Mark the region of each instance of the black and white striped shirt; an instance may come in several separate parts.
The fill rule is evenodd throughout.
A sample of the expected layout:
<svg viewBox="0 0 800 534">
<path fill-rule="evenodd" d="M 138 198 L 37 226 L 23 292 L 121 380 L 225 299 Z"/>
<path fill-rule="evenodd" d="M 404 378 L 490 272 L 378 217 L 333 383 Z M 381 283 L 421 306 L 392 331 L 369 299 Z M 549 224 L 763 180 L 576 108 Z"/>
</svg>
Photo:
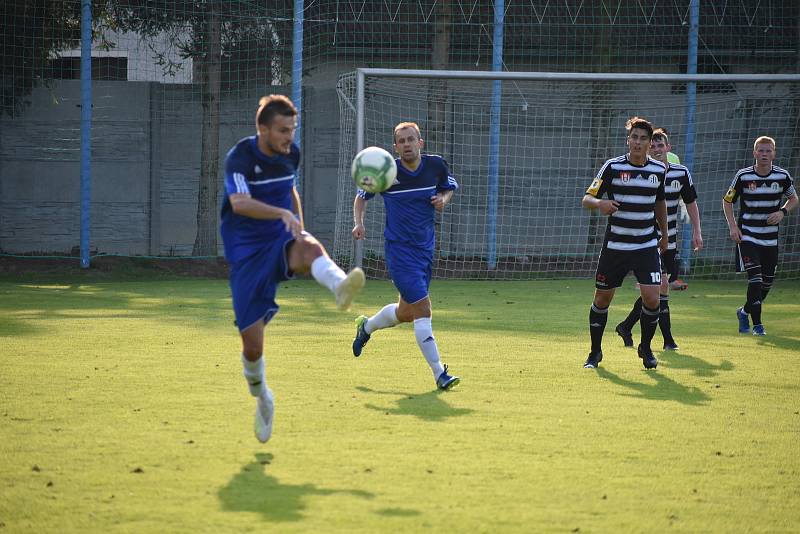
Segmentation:
<svg viewBox="0 0 800 534">
<path fill-rule="evenodd" d="M 684 204 L 688 205 L 696 200 L 697 196 L 691 175 L 687 167 L 679 164 L 670 163 L 667 169 L 664 187 L 667 210 L 668 232 L 668 249 L 673 250 L 677 248 L 677 224 L 679 205 L 679 199 L 683 199 Z M 660 231 L 656 225 L 657 232 L 660 238 Z"/>
<path fill-rule="evenodd" d="M 606 193 L 609 200 L 616 200 L 619 204 L 618 210 L 609 216 L 603 248 L 621 251 L 639 250 L 657 246 L 658 242 L 656 231 L 655 205 L 657 200 L 665 200 L 664 181 L 666 168 L 664 164 L 648 157 L 644 165 L 638 166 L 630 162 L 626 154 L 606 161 L 585 193 L 599 199 Z"/>
<path fill-rule="evenodd" d="M 770 172 L 763 176 L 757 173 L 754 166 L 747 167 L 738 171 L 723 199 L 729 203 L 734 203 L 737 199 L 741 199 L 738 224 L 742 234 L 742 240 L 762 246 L 778 246 L 778 224 L 771 225 L 767 223 L 768 214 L 779 211 L 783 197 L 796 194 L 792 179 L 788 171 L 773 165 Z"/>
</svg>

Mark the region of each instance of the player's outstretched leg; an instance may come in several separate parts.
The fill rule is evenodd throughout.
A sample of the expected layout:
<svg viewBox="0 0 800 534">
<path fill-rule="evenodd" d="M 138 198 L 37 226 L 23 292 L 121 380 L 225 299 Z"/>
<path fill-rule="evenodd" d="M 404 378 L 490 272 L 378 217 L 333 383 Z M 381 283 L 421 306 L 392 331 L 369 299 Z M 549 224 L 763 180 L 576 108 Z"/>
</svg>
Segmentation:
<svg viewBox="0 0 800 534">
<path fill-rule="evenodd" d="M 354 339 L 352 348 L 354 356 L 358 357 L 361 355 L 363 348 L 369 340 L 372 333 L 380 329 L 395 327 L 400 322 L 397 316 L 398 303 L 393 303 L 385 306 L 373 316 L 368 318 L 362 315 L 356 318 L 356 334 Z"/>
<path fill-rule="evenodd" d="M 336 306 L 341 311 L 345 311 L 349 309 L 355 296 L 361 291 L 365 284 L 365 276 L 361 268 L 355 266 L 336 287 L 334 291 L 336 299 Z"/>
</svg>

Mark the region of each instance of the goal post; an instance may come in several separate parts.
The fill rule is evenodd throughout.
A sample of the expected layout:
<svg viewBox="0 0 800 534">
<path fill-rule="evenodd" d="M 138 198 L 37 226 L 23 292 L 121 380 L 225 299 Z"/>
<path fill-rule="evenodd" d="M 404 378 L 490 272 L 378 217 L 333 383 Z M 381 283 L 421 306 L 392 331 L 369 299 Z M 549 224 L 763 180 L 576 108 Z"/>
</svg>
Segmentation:
<svg viewBox="0 0 800 534">
<path fill-rule="evenodd" d="M 367 238 L 357 243 L 352 240 L 352 208 L 355 189 L 348 169 L 357 150 L 373 144 L 392 151 L 392 127 L 403 120 L 419 123 L 425 143 L 422 151 L 446 157 L 461 188 L 442 214 L 437 216 L 437 244 L 434 269 L 435 278 L 501 279 L 580 278 L 592 275 L 605 230 L 606 217 L 582 208 L 579 200 L 603 161 L 626 152 L 624 124 L 629 117 L 639 115 L 668 130 L 674 153 L 686 157 L 697 188 L 705 250 L 693 255 L 679 221 L 678 246 L 691 278 L 730 278 L 734 276 L 734 244 L 730 241 L 720 201 L 737 170 L 752 164 L 752 143 L 760 134 L 777 139 L 777 164 L 796 177 L 800 170 L 800 75 L 721 74 L 500 72 L 393 69 L 359 69 L 338 78 L 341 128 L 338 195 L 333 254 L 343 265 L 362 265 L 371 277 L 385 277 L 383 253 L 383 204 L 377 197 L 367 204 Z M 800 236 L 796 214 L 781 225 L 780 277 L 800 278 Z M 686 146 L 687 131 L 693 131 L 693 146 Z M 687 99 L 687 86 L 696 95 Z"/>
</svg>

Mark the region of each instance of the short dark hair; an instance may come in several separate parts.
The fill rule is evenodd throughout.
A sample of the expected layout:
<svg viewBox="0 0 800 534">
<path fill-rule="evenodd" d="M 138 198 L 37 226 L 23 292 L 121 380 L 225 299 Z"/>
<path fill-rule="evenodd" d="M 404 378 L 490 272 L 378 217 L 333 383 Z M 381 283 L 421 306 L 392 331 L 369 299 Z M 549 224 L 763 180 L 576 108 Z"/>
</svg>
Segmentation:
<svg viewBox="0 0 800 534">
<path fill-rule="evenodd" d="M 269 125 L 277 114 L 290 117 L 294 117 L 298 114 L 297 109 L 289 98 L 283 95 L 273 94 L 271 95 L 262 97 L 259 101 L 259 106 L 257 111 L 256 120 L 257 125 Z"/>
<path fill-rule="evenodd" d="M 652 138 L 651 136 L 652 141 L 663 141 L 667 144 L 670 144 L 669 140 L 668 133 L 664 128 L 658 128 L 653 131 Z"/>
<path fill-rule="evenodd" d="M 633 129 L 637 128 L 644 130 L 648 133 L 648 137 L 652 138 L 653 134 L 653 127 L 651 123 L 645 119 L 637 116 L 633 116 L 626 123 L 625 128 L 629 135 Z"/>
</svg>

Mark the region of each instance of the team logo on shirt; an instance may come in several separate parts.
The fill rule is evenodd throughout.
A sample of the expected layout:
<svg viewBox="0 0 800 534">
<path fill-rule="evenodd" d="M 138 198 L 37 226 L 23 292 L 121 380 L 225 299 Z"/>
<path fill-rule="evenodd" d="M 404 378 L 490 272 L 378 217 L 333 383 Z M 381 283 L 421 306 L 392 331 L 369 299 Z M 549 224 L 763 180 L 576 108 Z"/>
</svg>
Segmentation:
<svg viewBox="0 0 800 534">
<path fill-rule="evenodd" d="M 654 174 L 650 174 L 648 178 L 650 182 L 650 183 L 657 184 L 658 182 L 658 177 Z"/>
<path fill-rule="evenodd" d="M 632 173 L 623 171 L 624 172 L 620 172 L 620 179 L 625 183 L 626 183 L 630 180 L 631 176 L 631 174 Z"/>
<path fill-rule="evenodd" d="M 780 184 L 777 182 L 773 182 L 770 186 L 771 189 L 775 191 L 781 190 L 780 189 Z"/>
<path fill-rule="evenodd" d="M 752 182 L 748 182 L 747 184 L 747 188 L 751 190 L 755 190 L 757 189 L 757 185 L 754 181 Z"/>
<path fill-rule="evenodd" d="M 673 180 L 671 183 L 671 188 L 678 190 L 681 189 L 681 186 L 679 181 L 677 180 Z"/>
<path fill-rule="evenodd" d="M 254 168 L 254 174 L 259 174 L 263 173 L 263 171 L 258 164 Z"/>
</svg>

